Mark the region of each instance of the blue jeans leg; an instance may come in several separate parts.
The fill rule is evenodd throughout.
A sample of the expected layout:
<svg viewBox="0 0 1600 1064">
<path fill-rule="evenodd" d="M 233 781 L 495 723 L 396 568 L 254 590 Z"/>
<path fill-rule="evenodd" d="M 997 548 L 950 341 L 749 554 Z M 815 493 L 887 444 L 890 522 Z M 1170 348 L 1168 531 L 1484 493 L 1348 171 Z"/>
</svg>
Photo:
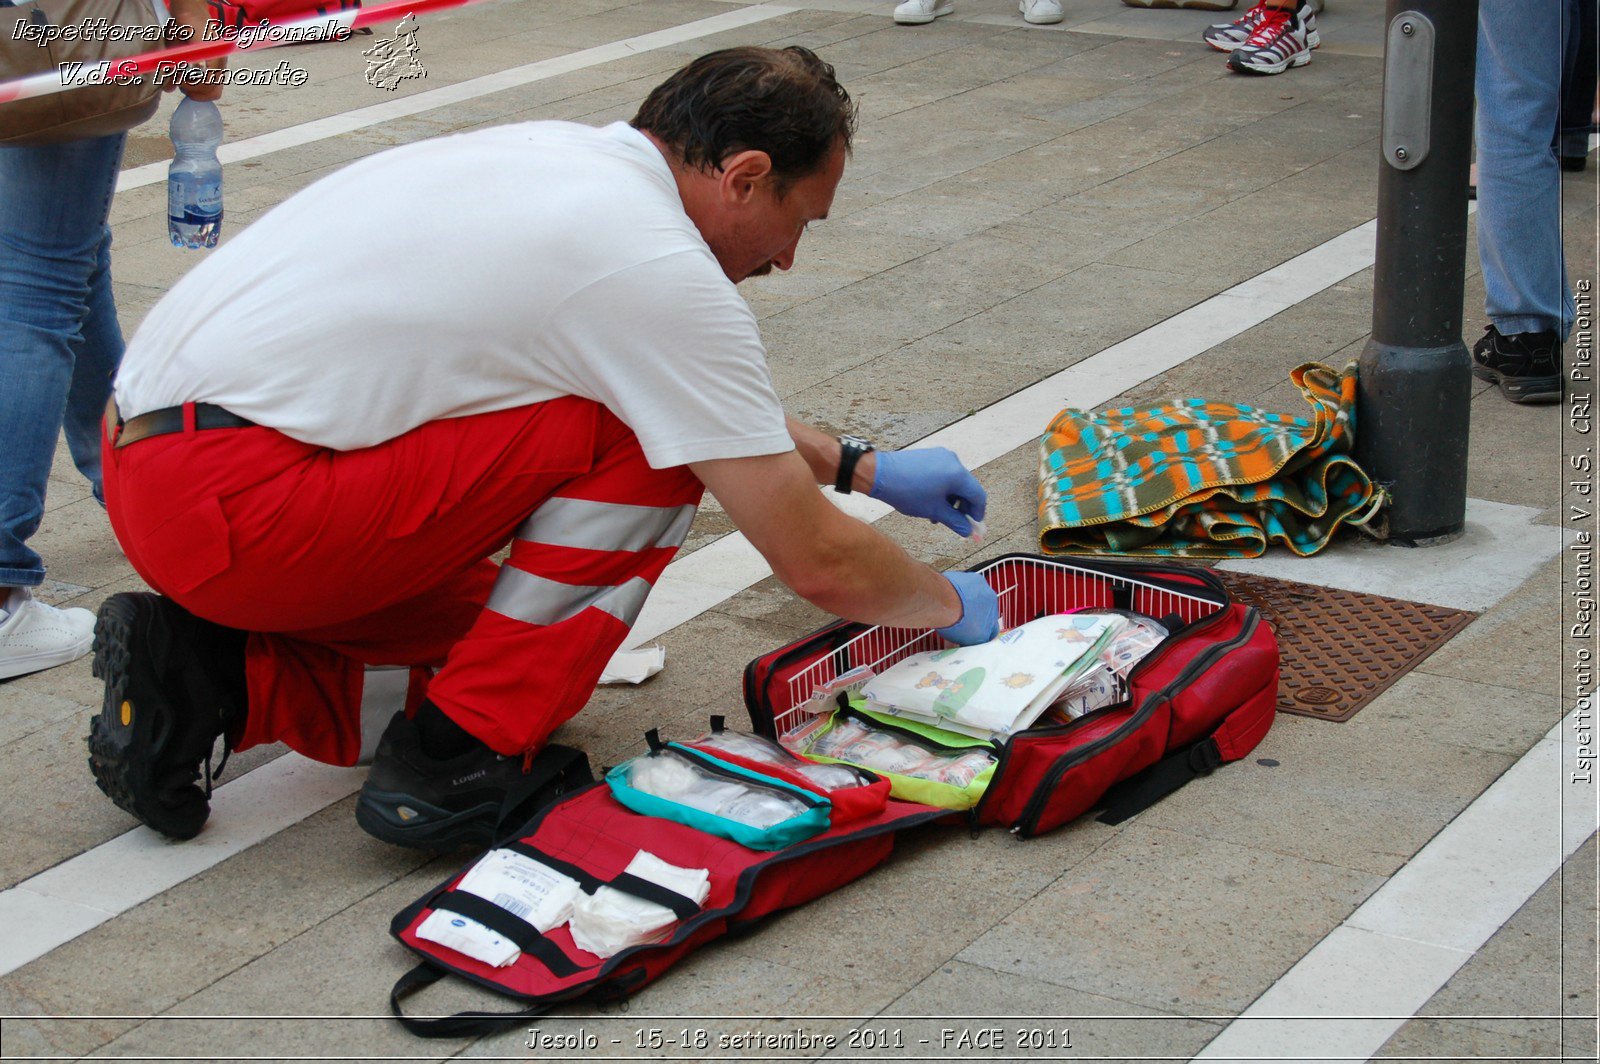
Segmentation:
<svg viewBox="0 0 1600 1064">
<path fill-rule="evenodd" d="M 111 290 L 109 213 L 125 137 L 121 134 L 54 145 L 0 147 L 0 439 L 6 442 L 0 449 L 0 586 L 35 586 L 44 580 L 43 560 L 27 544 L 42 519 L 46 487 L 57 440 L 63 429 L 77 466 L 100 496 L 99 424 L 124 347 Z"/>
<path fill-rule="evenodd" d="M 1502 335 L 1553 330 L 1564 340 L 1572 327 L 1574 308 L 1566 274 L 1561 229 L 1561 173 L 1553 145 L 1559 121 L 1564 45 L 1563 27 L 1570 6 L 1563 0 L 1480 0 L 1476 79 L 1478 138 L 1478 237 L 1488 316 Z"/>
</svg>

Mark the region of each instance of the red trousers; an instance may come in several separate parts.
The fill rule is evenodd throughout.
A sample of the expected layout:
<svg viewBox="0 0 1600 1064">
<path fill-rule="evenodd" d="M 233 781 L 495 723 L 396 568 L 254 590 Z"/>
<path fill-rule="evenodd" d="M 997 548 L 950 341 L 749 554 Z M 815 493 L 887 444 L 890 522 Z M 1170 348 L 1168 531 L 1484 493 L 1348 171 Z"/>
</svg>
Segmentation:
<svg viewBox="0 0 1600 1064">
<path fill-rule="evenodd" d="M 305 444 L 262 427 L 184 431 L 104 448 L 105 493 L 112 526 L 132 565 L 151 586 L 200 617 L 251 633 L 246 647 L 249 717 L 239 748 L 276 740 L 325 763 L 354 764 L 361 749 L 361 710 L 366 666 L 413 666 L 412 700 L 423 693 L 466 730 L 505 755 L 532 750 L 586 703 L 605 664 L 629 630 L 651 586 L 683 542 L 703 487 L 687 468 L 651 469 L 630 430 L 596 402 L 565 398 L 521 408 L 433 422 L 378 446 L 342 452 Z M 490 558 L 509 542 L 509 559 L 498 567 Z"/>
</svg>

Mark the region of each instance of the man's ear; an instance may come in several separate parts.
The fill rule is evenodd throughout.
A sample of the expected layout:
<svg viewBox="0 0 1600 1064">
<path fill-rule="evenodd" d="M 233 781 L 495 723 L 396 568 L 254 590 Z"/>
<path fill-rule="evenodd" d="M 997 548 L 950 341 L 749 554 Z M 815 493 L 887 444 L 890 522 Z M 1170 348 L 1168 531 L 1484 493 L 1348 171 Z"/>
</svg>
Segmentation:
<svg viewBox="0 0 1600 1064">
<path fill-rule="evenodd" d="M 770 157 L 766 152 L 757 150 L 746 150 L 735 153 L 724 160 L 719 176 L 719 190 L 725 203 L 732 205 L 746 205 L 753 199 L 756 189 L 771 176 L 773 167 Z"/>
</svg>

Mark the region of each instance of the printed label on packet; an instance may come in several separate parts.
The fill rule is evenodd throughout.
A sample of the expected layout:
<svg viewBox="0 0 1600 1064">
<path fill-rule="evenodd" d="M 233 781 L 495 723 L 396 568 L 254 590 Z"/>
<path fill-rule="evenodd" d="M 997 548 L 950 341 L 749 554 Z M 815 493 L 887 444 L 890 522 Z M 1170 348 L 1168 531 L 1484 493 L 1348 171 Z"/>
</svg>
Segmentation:
<svg viewBox="0 0 1600 1064">
<path fill-rule="evenodd" d="M 456 888 L 491 902 L 533 925 L 542 934 L 570 919 L 572 907 L 581 890 L 577 881 L 527 856 L 505 849 L 488 852 L 463 878 Z"/>
<path fill-rule="evenodd" d="M 520 948 L 477 922 L 449 911 L 435 909 L 418 927 L 416 933 L 419 938 L 439 944 L 494 967 L 504 967 L 514 962 L 520 955 Z"/>
</svg>

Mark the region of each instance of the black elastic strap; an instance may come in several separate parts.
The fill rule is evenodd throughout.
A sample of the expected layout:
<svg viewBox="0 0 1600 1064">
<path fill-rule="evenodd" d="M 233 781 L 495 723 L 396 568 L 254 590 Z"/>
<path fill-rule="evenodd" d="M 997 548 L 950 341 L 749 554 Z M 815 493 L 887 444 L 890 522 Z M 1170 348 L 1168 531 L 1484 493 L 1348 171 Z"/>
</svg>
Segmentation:
<svg viewBox="0 0 1600 1064">
<path fill-rule="evenodd" d="M 473 1037 L 490 1034 L 520 1026 L 530 1019 L 544 1014 L 551 1006 L 547 1004 L 532 1006 L 527 1009 L 506 1013 L 464 1012 L 445 1017 L 425 1018 L 405 1015 L 401 1003 L 404 998 L 435 983 L 447 972 L 426 960 L 399 977 L 390 994 L 390 1006 L 392 1013 L 407 1030 L 416 1035 L 429 1038 Z"/>
<path fill-rule="evenodd" d="M 610 886 L 623 892 L 669 909 L 681 920 L 687 920 L 700 912 L 700 906 L 691 899 L 643 878 L 624 872 L 608 882 L 573 864 L 551 856 L 524 842 L 507 842 L 504 847 L 529 857 L 577 880 L 585 893 L 593 894 L 600 886 Z"/>
<path fill-rule="evenodd" d="M 452 890 L 440 895 L 433 903 L 433 909 L 454 913 L 479 923 L 516 944 L 522 951 L 535 957 L 558 978 L 564 978 L 583 970 L 546 938 L 531 924 L 514 914 L 489 901 L 467 892 Z"/>
<path fill-rule="evenodd" d="M 726 720 L 723 715 L 712 715 L 709 720 L 711 731 L 714 733 L 720 733 L 725 730 Z"/>
<path fill-rule="evenodd" d="M 650 750 L 654 752 L 661 750 L 666 745 L 662 740 L 660 736 L 659 729 L 651 728 L 645 734 L 645 738 Z"/>
<path fill-rule="evenodd" d="M 535 860 L 577 881 L 584 892 L 591 894 L 600 886 L 604 885 L 603 881 L 586 870 L 574 864 L 552 856 L 525 842 L 514 840 L 504 843 L 502 847 Z"/>
<path fill-rule="evenodd" d="M 669 909 L 681 920 L 687 920 L 700 912 L 700 906 L 690 898 L 650 881 L 623 871 L 605 885 Z"/>
<path fill-rule="evenodd" d="M 1158 762 L 1147 769 L 1119 783 L 1107 791 L 1104 797 L 1104 810 L 1096 819 L 1106 824 L 1119 824 L 1146 809 L 1193 779 L 1209 774 L 1223 763 L 1220 751 L 1214 739 L 1208 737 Z"/>
</svg>

